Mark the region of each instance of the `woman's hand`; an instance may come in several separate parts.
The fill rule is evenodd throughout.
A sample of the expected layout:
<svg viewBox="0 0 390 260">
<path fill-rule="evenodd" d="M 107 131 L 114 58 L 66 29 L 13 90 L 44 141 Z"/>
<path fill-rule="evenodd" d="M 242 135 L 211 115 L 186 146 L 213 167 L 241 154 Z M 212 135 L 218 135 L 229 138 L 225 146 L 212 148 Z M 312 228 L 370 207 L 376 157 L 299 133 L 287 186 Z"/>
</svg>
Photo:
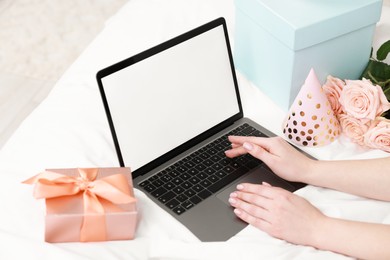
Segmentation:
<svg viewBox="0 0 390 260">
<path fill-rule="evenodd" d="M 229 140 L 232 144 L 232 149 L 225 151 L 226 156 L 231 158 L 248 153 L 264 162 L 264 163 L 268 165 L 274 173 L 283 178 L 290 181 L 294 181 L 305 182 L 304 178 L 306 174 L 311 172 L 314 168 L 315 161 L 305 156 L 280 137 L 264 138 L 258 137 L 229 136 Z"/>
<path fill-rule="evenodd" d="M 316 241 L 315 233 L 322 222 L 328 218 L 306 200 L 292 193 L 280 188 L 273 187 L 266 183 L 262 185 L 245 183 L 237 186 L 237 191 L 231 193 L 229 201 L 231 205 L 235 208 L 234 211 L 237 216 L 244 221 L 277 238 L 285 240 L 296 244 L 307 245 L 311 245 Z"/>
</svg>

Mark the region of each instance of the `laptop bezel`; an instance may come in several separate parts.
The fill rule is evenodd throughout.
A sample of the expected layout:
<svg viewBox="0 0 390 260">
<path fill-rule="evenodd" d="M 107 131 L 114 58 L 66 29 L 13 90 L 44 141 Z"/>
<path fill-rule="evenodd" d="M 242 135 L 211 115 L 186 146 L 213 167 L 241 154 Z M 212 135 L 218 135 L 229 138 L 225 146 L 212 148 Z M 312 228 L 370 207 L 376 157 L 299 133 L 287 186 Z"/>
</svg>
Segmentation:
<svg viewBox="0 0 390 260">
<path fill-rule="evenodd" d="M 214 20 L 189 31 L 173 38 L 135 55 L 105 68 L 97 72 L 96 77 L 101 96 L 111 132 L 120 167 L 131 167 L 131 165 L 125 165 L 120 146 L 120 140 L 118 140 L 115 128 L 115 124 L 113 121 L 102 81 L 103 78 L 144 60 L 150 57 L 182 43 L 215 28 L 219 26 L 223 27 L 227 52 L 228 54 L 232 77 L 236 93 L 237 103 L 239 108 L 239 112 L 213 127 L 189 140 L 181 145 L 171 150 L 132 172 L 133 178 L 144 175 L 159 166 L 171 159 L 186 151 L 197 144 L 203 141 L 219 132 L 243 117 L 243 112 L 237 79 L 234 66 L 233 60 L 226 22 L 224 18 L 221 17 Z"/>
</svg>

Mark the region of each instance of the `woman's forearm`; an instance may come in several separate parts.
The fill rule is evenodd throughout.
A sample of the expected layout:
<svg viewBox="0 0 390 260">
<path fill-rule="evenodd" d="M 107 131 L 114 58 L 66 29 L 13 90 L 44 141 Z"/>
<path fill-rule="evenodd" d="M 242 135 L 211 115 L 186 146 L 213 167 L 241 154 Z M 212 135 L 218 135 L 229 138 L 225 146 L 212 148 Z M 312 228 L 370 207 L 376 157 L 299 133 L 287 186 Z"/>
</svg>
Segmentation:
<svg viewBox="0 0 390 260">
<path fill-rule="evenodd" d="M 314 185 L 333 189 L 365 197 L 386 201 L 390 201 L 390 157 L 385 158 L 361 160 L 337 161 L 316 161 L 308 171 L 306 174 L 302 175 L 302 181 Z"/>
<path fill-rule="evenodd" d="M 311 243 L 311 245 L 319 249 L 332 251 L 361 259 L 390 259 L 390 248 L 389 244 L 390 238 L 390 225 L 366 223 L 330 218 L 326 218 L 324 222 L 319 226 L 314 239 Z"/>
</svg>

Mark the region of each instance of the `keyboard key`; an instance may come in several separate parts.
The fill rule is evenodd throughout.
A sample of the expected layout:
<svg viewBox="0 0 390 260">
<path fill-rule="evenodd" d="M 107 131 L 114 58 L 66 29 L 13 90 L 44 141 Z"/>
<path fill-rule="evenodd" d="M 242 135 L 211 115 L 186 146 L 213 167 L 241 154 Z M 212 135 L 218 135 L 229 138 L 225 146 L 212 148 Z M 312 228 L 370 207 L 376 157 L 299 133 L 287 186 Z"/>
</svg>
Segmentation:
<svg viewBox="0 0 390 260">
<path fill-rule="evenodd" d="M 177 194 L 181 194 L 180 193 L 184 192 L 184 188 L 180 187 L 181 186 L 177 186 L 171 190 Z"/>
<path fill-rule="evenodd" d="M 165 204 L 168 208 L 172 209 L 179 205 L 181 203 L 175 199 L 173 199 L 169 201 Z"/>
<path fill-rule="evenodd" d="M 191 175 L 187 173 L 184 173 L 180 175 L 180 178 L 184 180 L 189 180 L 187 179 L 191 178 Z"/>
<path fill-rule="evenodd" d="M 219 163 L 217 163 L 213 165 L 212 168 L 217 171 L 222 169 L 224 167 Z"/>
<path fill-rule="evenodd" d="M 150 181 L 146 180 L 140 183 L 139 184 L 140 187 L 144 187 L 149 184 L 150 184 Z"/>
<path fill-rule="evenodd" d="M 205 188 L 206 188 L 212 184 L 210 181 L 206 180 L 203 180 L 199 183 Z"/>
<path fill-rule="evenodd" d="M 229 175 L 227 173 L 222 171 L 218 171 L 218 173 L 217 171 L 215 175 L 221 178 L 226 177 L 224 176 Z"/>
<path fill-rule="evenodd" d="M 180 166 L 176 169 L 181 173 L 182 173 L 188 170 L 185 166 Z"/>
<path fill-rule="evenodd" d="M 237 161 L 242 164 L 244 164 L 250 160 L 244 156 L 239 156 L 238 158 L 237 156 Z"/>
<path fill-rule="evenodd" d="M 173 178 L 174 178 L 180 175 L 180 174 L 177 170 L 173 170 L 169 172 L 168 175 L 172 177 Z"/>
<path fill-rule="evenodd" d="M 210 160 L 214 162 L 214 163 L 220 161 L 221 159 L 222 158 L 218 155 L 214 155 L 210 157 Z M 223 151 L 223 149 L 220 150 Z"/>
<path fill-rule="evenodd" d="M 202 159 L 202 158 L 198 156 L 199 157 L 196 157 L 191 161 L 196 165 L 202 162 L 204 159 Z"/>
<path fill-rule="evenodd" d="M 164 183 L 164 182 L 158 179 L 156 181 L 155 179 L 152 183 L 154 186 L 158 187 L 163 185 Z"/>
<path fill-rule="evenodd" d="M 208 150 L 207 153 L 211 155 L 213 155 L 217 154 L 218 151 L 216 149 L 212 148 Z"/>
<path fill-rule="evenodd" d="M 190 189 L 189 189 L 185 191 L 184 194 L 189 197 L 191 197 L 195 195 L 196 193 L 194 190 Z"/>
<path fill-rule="evenodd" d="M 183 207 L 187 210 L 193 207 L 195 205 L 193 203 L 187 200 L 187 201 L 184 202 L 180 205 Z"/>
<path fill-rule="evenodd" d="M 161 171 L 157 174 L 155 175 L 160 178 L 161 177 L 166 173 L 165 171 Z"/>
<path fill-rule="evenodd" d="M 178 206 L 172 210 L 177 214 L 180 215 L 185 212 L 185 209 L 183 208 L 184 207 Z"/>
<path fill-rule="evenodd" d="M 185 195 L 183 194 L 179 194 L 181 195 L 176 196 L 176 199 L 181 202 L 183 202 L 189 198 Z"/>
<path fill-rule="evenodd" d="M 167 174 L 166 174 L 162 176 L 161 175 L 160 180 L 161 180 L 165 182 L 167 182 L 173 179 L 172 178 L 172 177 Z"/>
<path fill-rule="evenodd" d="M 153 181 L 159 178 L 157 175 L 154 175 L 149 178 L 148 179 L 149 181 Z"/>
<path fill-rule="evenodd" d="M 231 166 L 236 169 L 240 167 L 241 165 L 235 160 L 236 161 L 232 161 L 230 165 Z"/>
<path fill-rule="evenodd" d="M 228 165 L 229 166 L 224 167 L 223 170 L 224 172 L 228 173 L 228 174 L 233 172 L 234 170 L 234 168 Z"/>
<path fill-rule="evenodd" d="M 195 166 L 195 170 L 196 169 L 200 171 L 202 171 L 206 169 L 206 166 L 202 164 L 199 164 Z"/>
<path fill-rule="evenodd" d="M 205 199 L 212 195 L 212 193 L 206 189 L 203 190 L 197 194 L 200 198 Z"/>
<path fill-rule="evenodd" d="M 209 176 L 204 172 L 200 172 L 200 173 L 196 175 L 197 178 L 201 180 L 204 179 L 205 179 Z"/>
<path fill-rule="evenodd" d="M 229 184 L 233 181 L 240 177 L 247 172 L 248 172 L 248 170 L 244 168 L 240 168 L 228 175 L 224 178 L 216 182 L 208 187 L 208 191 L 209 190 L 214 193 Z"/>
<path fill-rule="evenodd" d="M 225 147 L 220 143 L 215 146 L 215 148 L 219 151 L 223 151 Z"/>
<path fill-rule="evenodd" d="M 205 172 L 208 176 L 215 173 L 217 171 L 215 169 L 211 168 L 207 168 L 205 171 Z"/>
<path fill-rule="evenodd" d="M 261 132 L 257 130 L 255 130 L 252 134 L 253 136 L 260 137 L 268 137 L 266 135 Z"/>
<path fill-rule="evenodd" d="M 179 177 L 178 177 L 174 179 L 173 178 L 172 183 L 174 183 L 175 185 L 179 185 L 185 181 Z"/>
<path fill-rule="evenodd" d="M 245 134 L 246 135 L 252 135 L 250 134 L 256 130 L 254 127 L 247 125 L 249 126 L 241 131 L 241 132 Z"/>
<path fill-rule="evenodd" d="M 218 162 L 223 166 L 229 165 L 231 163 L 232 159 L 226 158 L 224 158 L 220 161 Z"/>
<path fill-rule="evenodd" d="M 199 196 L 195 195 L 189 199 L 194 205 L 195 205 L 202 201 L 202 200 Z"/>
<path fill-rule="evenodd" d="M 204 160 L 209 158 L 209 155 L 206 153 L 202 153 L 198 156 L 203 159 L 204 159 Z"/>
<path fill-rule="evenodd" d="M 165 184 L 164 183 L 163 187 L 168 190 L 170 190 L 176 186 L 172 183 L 170 182 L 169 182 Z"/>
<path fill-rule="evenodd" d="M 214 164 L 214 162 L 212 160 L 208 159 L 207 159 L 203 161 L 203 164 L 207 166 L 208 167 Z"/>
<path fill-rule="evenodd" d="M 204 189 L 201 185 L 197 184 L 193 186 L 192 189 L 197 192 L 199 192 L 203 190 Z"/>
<path fill-rule="evenodd" d="M 239 127 L 235 128 L 240 131 L 248 126 L 248 124 L 247 123 L 243 123 L 245 124 L 241 125 Z"/>
<path fill-rule="evenodd" d="M 186 190 L 192 187 L 194 185 L 192 184 L 191 183 L 186 181 L 187 182 L 182 183 L 180 186 L 184 188 Z"/>
<path fill-rule="evenodd" d="M 252 169 L 256 167 L 261 164 L 261 161 L 259 160 L 251 160 L 244 165 L 250 169 Z"/>
<path fill-rule="evenodd" d="M 231 148 L 231 144 L 228 140 L 226 137 L 226 140 L 225 140 L 219 144 L 221 145 L 225 148 L 229 148 L 230 149 Z"/>
<path fill-rule="evenodd" d="M 161 202 L 165 204 L 167 202 L 174 198 L 177 195 L 174 192 L 170 191 L 167 192 L 158 198 Z"/>
<path fill-rule="evenodd" d="M 187 173 L 192 176 L 193 176 L 199 173 L 199 170 L 195 169 L 197 168 L 193 168 L 189 170 L 188 169 Z"/>
<path fill-rule="evenodd" d="M 194 184 L 198 184 L 200 181 L 200 179 L 194 176 L 195 177 L 191 177 L 189 180 L 190 183 Z"/>
<path fill-rule="evenodd" d="M 151 193 L 154 197 L 158 198 L 159 197 L 163 194 L 167 192 L 167 190 L 165 188 L 161 187 L 160 187 L 156 189 L 152 192 Z"/>
<path fill-rule="evenodd" d="M 187 162 L 183 165 L 189 169 L 195 166 L 195 165 L 196 164 L 191 161 Z"/>
<path fill-rule="evenodd" d="M 151 184 L 149 184 L 145 186 L 144 189 L 149 192 L 151 192 L 157 188 L 153 185 Z"/>
<path fill-rule="evenodd" d="M 220 178 L 215 175 L 212 175 L 208 177 L 207 180 L 208 180 L 213 183 L 219 180 Z"/>
</svg>

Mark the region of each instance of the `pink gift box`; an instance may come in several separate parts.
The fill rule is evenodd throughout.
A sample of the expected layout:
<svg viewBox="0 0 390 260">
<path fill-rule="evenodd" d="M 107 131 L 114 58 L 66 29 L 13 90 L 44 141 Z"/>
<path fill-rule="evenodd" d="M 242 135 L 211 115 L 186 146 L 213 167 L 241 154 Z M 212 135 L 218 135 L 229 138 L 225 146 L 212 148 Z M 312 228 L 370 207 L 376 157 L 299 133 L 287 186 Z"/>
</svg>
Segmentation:
<svg viewBox="0 0 390 260">
<path fill-rule="evenodd" d="M 80 241 L 84 242 L 133 239 L 137 223 L 137 211 L 134 195 L 130 168 L 93 168 L 85 169 L 71 168 L 69 169 L 50 169 L 26 181 L 26 183 L 36 183 L 34 194 L 35 198 L 42 198 L 38 185 L 44 186 L 46 202 L 45 231 L 45 241 L 50 242 L 75 242 Z M 82 178 L 82 172 L 93 172 L 93 180 L 86 180 Z M 70 195 L 47 195 L 47 193 L 61 193 L 63 189 L 68 193 L 75 193 Z M 51 177 L 46 177 L 49 173 Z"/>
</svg>

